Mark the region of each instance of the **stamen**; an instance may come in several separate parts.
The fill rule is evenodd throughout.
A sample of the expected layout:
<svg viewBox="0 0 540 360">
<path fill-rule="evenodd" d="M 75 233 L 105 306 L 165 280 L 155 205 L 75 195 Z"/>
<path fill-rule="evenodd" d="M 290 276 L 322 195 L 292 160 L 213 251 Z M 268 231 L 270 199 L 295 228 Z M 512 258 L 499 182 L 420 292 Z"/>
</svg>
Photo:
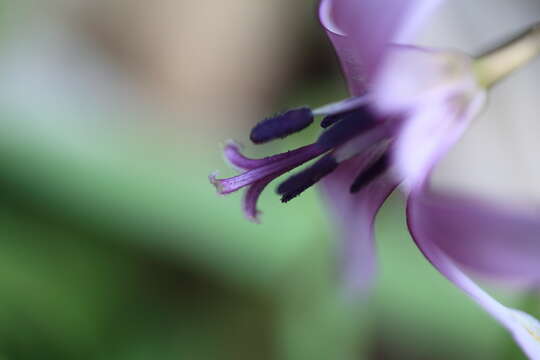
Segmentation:
<svg viewBox="0 0 540 360">
<path fill-rule="evenodd" d="M 278 194 L 282 195 L 281 201 L 285 203 L 298 196 L 304 191 L 316 183 L 325 176 L 337 169 L 338 163 L 333 156 L 330 154 L 323 157 L 309 167 L 298 173 L 290 177 L 278 186 L 277 191 Z"/>
<path fill-rule="evenodd" d="M 350 193 L 356 193 L 368 185 L 388 169 L 390 163 L 389 154 L 385 153 L 375 162 L 365 169 L 363 169 L 353 182 L 350 188 Z"/>
<path fill-rule="evenodd" d="M 390 142 L 390 135 L 386 126 L 375 126 L 375 127 L 356 137 L 350 140 L 335 150 L 333 154 L 337 161 L 341 163 L 351 158 L 361 154 L 372 154 L 370 158 L 375 158 L 385 152 Z"/>
<path fill-rule="evenodd" d="M 227 161 L 233 166 L 240 169 L 245 170 L 251 170 L 265 166 L 270 164 L 290 157 L 305 150 L 304 147 L 278 154 L 270 156 L 263 158 L 255 159 L 247 157 L 241 153 L 241 146 L 233 141 L 229 141 L 226 145 L 224 149 L 224 155 Z"/>
<path fill-rule="evenodd" d="M 321 134 L 316 143 L 327 149 L 332 149 L 344 143 L 358 135 L 374 127 L 378 122 L 374 115 L 369 111 L 364 111 L 363 116 L 359 118 L 355 111 L 344 116 L 344 118 L 336 124 Z"/>
<path fill-rule="evenodd" d="M 313 115 L 311 109 L 305 107 L 293 109 L 286 112 L 264 120 L 257 124 L 252 130 L 250 136 L 251 141 L 256 144 L 266 143 L 267 142 L 279 138 L 284 138 L 287 136 L 302 130 L 308 126 L 313 122 Z"/>
<path fill-rule="evenodd" d="M 257 208 L 257 203 L 259 198 L 265 187 L 274 179 L 271 177 L 257 181 L 249 186 L 244 195 L 243 200 L 243 210 L 246 217 L 249 220 L 256 223 L 259 223 L 259 216 L 261 212 Z"/>
<path fill-rule="evenodd" d="M 324 131 L 315 143 L 283 153 L 259 159 L 249 158 L 242 154 L 240 146 L 232 141 L 228 142 L 224 150 L 225 157 L 235 168 L 245 171 L 237 176 L 218 179 L 216 173 L 210 175 L 209 179 L 220 195 L 230 194 L 242 188 L 247 188 L 243 200 L 243 210 L 248 219 L 258 222 L 259 211 L 256 206 L 259 196 L 269 183 L 278 177 L 305 163 L 331 152 L 307 168 L 284 181 L 277 189 L 282 202 L 288 202 L 335 170 L 343 159 L 348 159 L 381 140 L 388 135 L 385 127 L 379 126 L 381 123 L 365 104 L 366 98 L 354 98 L 334 107 L 335 113 L 323 120 L 323 126 L 333 126 Z M 251 140 L 256 143 L 261 143 L 299 131 L 313 122 L 314 113 L 308 108 L 297 108 L 259 123 L 251 132 Z M 362 141 L 350 141 L 361 134 Z"/>
<path fill-rule="evenodd" d="M 350 114 L 352 112 L 347 112 L 345 113 L 344 113 L 333 115 L 326 116 L 321 122 L 320 125 L 323 128 L 327 128 L 339 121 L 343 119 L 346 115 Z"/>
<path fill-rule="evenodd" d="M 360 108 L 353 110 L 341 113 L 329 115 L 327 116 L 321 121 L 320 126 L 323 128 L 327 128 L 332 125 L 338 122 L 348 116 L 353 115 L 357 117 L 361 122 L 365 117 L 369 122 L 373 117 L 371 111 L 365 106 L 360 107 Z"/>
<path fill-rule="evenodd" d="M 218 179 L 215 174 L 210 175 L 209 180 L 216 188 L 219 194 L 226 194 L 231 193 L 265 178 L 269 178 L 273 179 L 323 154 L 326 150 L 316 144 L 311 144 L 286 153 L 274 155 L 280 159 L 272 161 L 272 157 L 261 160 L 266 162 L 263 166 L 255 168 L 233 177 L 222 179 Z"/>
</svg>

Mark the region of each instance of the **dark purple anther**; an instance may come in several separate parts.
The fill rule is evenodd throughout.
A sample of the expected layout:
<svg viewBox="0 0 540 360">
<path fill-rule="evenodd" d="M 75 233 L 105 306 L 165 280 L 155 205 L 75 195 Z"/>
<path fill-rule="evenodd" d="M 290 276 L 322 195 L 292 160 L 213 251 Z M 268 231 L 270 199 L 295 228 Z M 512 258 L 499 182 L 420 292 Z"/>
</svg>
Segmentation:
<svg viewBox="0 0 540 360">
<path fill-rule="evenodd" d="M 341 120 L 347 115 L 351 112 L 346 112 L 348 113 L 342 113 L 333 115 L 329 115 L 327 116 L 321 121 L 320 126 L 323 128 L 327 128 L 334 124 L 335 123 Z"/>
<path fill-rule="evenodd" d="M 251 130 L 250 137 L 251 141 L 256 144 L 264 143 L 278 138 L 282 138 L 302 130 L 310 125 L 313 121 L 313 115 L 311 109 L 305 107 L 293 109 L 286 112 L 264 120 L 259 123 Z"/>
<path fill-rule="evenodd" d="M 386 171 L 389 167 L 390 161 L 388 153 L 385 153 L 375 162 L 365 169 L 363 169 L 353 182 L 350 188 L 350 193 L 356 193 L 368 185 L 374 180 Z"/>
<path fill-rule="evenodd" d="M 340 121 L 330 128 L 326 130 L 321 134 L 316 143 L 326 149 L 331 149 L 343 144 L 360 134 L 375 127 L 377 121 L 375 117 L 369 112 L 364 111 L 360 117 L 356 112 L 347 113 Z"/>
<path fill-rule="evenodd" d="M 281 201 L 285 203 L 291 200 L 316 183 L 325 176 L 337 169 L 338 163 L 332 155 L 326 155 L 314 163 L 314 164 L 300 172 L 290 177 L 278 186 L 277 191 L 278 194 L 282 195 Z"/>
<path fill-rule="evenodd" d="M 331 115 L 326 116 L 321 122 L 320 125 L 323 128 L 327 128 L 345 118 L 349 116 L 353 116 L 357 117 L 359 121 L 367 121 L 369 122 L 374 120 L 373 114 L 368 108 L 367 106 L 363 106 L 359 108 L 349 111 Z"/>
</svg>

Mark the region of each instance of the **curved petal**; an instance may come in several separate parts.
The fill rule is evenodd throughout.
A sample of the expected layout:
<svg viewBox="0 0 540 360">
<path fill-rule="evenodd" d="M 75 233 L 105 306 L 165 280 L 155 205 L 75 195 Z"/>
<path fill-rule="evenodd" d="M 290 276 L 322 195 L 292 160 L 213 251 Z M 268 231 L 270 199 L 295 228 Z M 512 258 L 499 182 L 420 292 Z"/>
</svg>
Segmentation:
<svg viewBox="0 0 540 360">
<path fill-rule="evenodd" d="M 423 106 L 404 121 L 394 146 L 394 159 L 397 173 L 404 179 L 404 185 L 408 190 L 425 181 L 428 174 L 436 164 L 460 138 L 469 125 L 472 118 L 479 112 L 485 101 L 485 93 L 480 93 L 470 103 L 457 105 L 446 98 Z"/>
<path fill-rule="evenodd" d="M 423 231 L 436 245 L 455 261 L 474 271 L 501 279 L 506 279 L 521 282 L 530 285 L 540 285 L 540 213 L 520 211 L 499 205 L 478 200 L 432 191 L 425 191 L 415 197 L 415 212 L 422 217 Z"/>
<path fill-rule="evenodd" d="M 414 190 L 409 197 L 407 207 L 407 220 L 409 229 L 415 242 L 426 258 L 431 262 L 433 266 L 483 308 L 487 312 L 503 325 L 511 333 L 518 344 L 531 359 L 540 359 L 540 323 L 533 317 L 518 310 L 506 307 L 497 301 L 482 289 L 468 277 L 436 243 L 436 239 L 432 238 L 432 225 L 421 202 L 422 190 Z"/>
<path fill-rule="evenodd" d="M 356 157 L 342 163 L 333 173 L 322 180 L 320 186 L 323 198 L 328 204 L 331 217 L 339 234 L 342 239 L 341 250 L 342 261 L 338 262 L 342 265 L 342 276 L 348 291 L 355 292 L 366 292 L 370 286 L 375 269 L 374 235 L 373 233 L 375 216 L 385 200 L 395 188 L 397 184 L 387 176 L 383 176 L 373 182 L 356 194 L 351 194 L 349 190 L 351 185 L 358 174 L 367 164 L 364 158 Z"/>
<path fill-rule="evenodd" d="M 382 58 L 385 46 L 391 42 L 405 42 L 409 40 L 427 17 L 442 0 L 383 0 L 375 1 L 353 0 L 321 0 L 319 8 L 319 18 L 337 52 L 339 58 L 352 95 L 358 96 L 364 94 L 367 86 L 373 77 Z"/>
<path fill-rule="evenodd" d="M 374 109 L 381 115 L 401 115 L 403 120 L 393 147 L 396 170 L 405 182 L 405 187 L 411 189 L 415 184 L 422 183 L 433 166 L 457 141 L 468 126 L 471 120 L 481 109 L 485 103 L 486 91 L 478 86 L 474 73 L 473 62 L 469 56 L 457 52 L 432 50 L 409 46 L 392 46 L 389 50 L 383 69 L 375 81 L 373 89 Z"/>
</svg>

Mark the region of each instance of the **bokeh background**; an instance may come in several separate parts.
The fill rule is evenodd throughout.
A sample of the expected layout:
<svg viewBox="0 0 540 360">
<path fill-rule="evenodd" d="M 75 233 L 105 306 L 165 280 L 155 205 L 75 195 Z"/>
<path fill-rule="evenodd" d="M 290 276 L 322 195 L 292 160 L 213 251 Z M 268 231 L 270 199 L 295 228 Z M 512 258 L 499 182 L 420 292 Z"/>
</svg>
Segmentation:
<svg viewBox="0 0 540 360">
<path fill-rule="evenodd" d="M 240 194 L 218 198 L 206 175 L 219 168 L 221 175 L 232 175 L 219 153 L 225 140 L 232 137 L 246 144 L 248 131 L 260 118 L 291 106 L 323 104 L 347 96 L 334 54 L 315 18 L 315 1 L 261 0 L 164 0 L 149 2 L 122 0 L 2 0 L 0 10 L 0 359 L 184 359 L 195 360 L 218 359 L 519 359 L 524 358 L 503 329 L 434 270 L 417 251 L 406 232 L 400 195 L 393 196 L 383 209 L 376 224 L 380 259 L 378 281 L 371 299 L 344 299 L 337 280 L 336 240 L 315 189 L 284 206 L 271 190 L 262 196 L 263 224 L 247 223 L 240 212 Z M 507 199 L 540 200 L 538 149 L 538 104 L 540 65 L 539 61 L 495 89 L 488 109 L 436 173 L 439 184 Z M 540 17 L 539 0 L 460 1 L 445 4 L 419 37 L 419 43 L 465 50 L 475 54 Z M 308 143 L 318 132 L 316 128 L 282 141 L 245 149 L 251 156 L 265 155 Z M 540 305 L 534 292 L 519 293 L 491 284 L 499 298 L 538 315 Z"/>
</svg>

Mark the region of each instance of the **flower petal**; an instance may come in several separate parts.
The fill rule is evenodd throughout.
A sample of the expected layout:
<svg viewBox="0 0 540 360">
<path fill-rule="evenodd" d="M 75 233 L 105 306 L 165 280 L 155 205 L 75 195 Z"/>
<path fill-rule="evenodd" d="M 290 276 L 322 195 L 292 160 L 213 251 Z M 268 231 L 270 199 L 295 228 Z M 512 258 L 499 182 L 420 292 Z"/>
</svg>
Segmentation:
<svg viewBox="0 0 540 360">
<path fill-rule="evenodd" d="M 364 94 L 369 83 L 373 78 L 383 55 L 385 46 L 391 42 L 406 42 L 411 38 L 427 16 L 428 16 L 442 0 L 385 0 L 373 1 L 351 0 L 321 0 L 319 10 L 319 18 L 336 50 L 349 86 L 351 93 L 356 96 Z"/>
<path fill-rule="evenodd" d="M 433 238 L 433 226 L 430 215 L 426 213 L 427 208 L 422 204 L 423 190 L 417 189 L 410 194 L 407 206 L 407 220 L 409 229 L 415 242 L 426 258 L 431 262 L 433 266 L 483 308 L 487 312 L 503 325 L 507 330 L 511 332 L 515 340 L 529 357 L 535 359 L 540 359 L 540 323 L 533 317 L 518 310 L 506 307 L 497 301 L 476 284 L 455 264 L 445 251 L 437 245 L 437 239 Z"/>
<path fill-rule="evenodd" d="M 383 175 L 355 194 L 350 194 L 349 189 L 358 173 L 369 164 L 368 158 L 355 157 L 344 162 L 331 174 L 321 181 L 321 190 L 324 200 L 328 203 L 331 216 L 337 230 L 342 239 L 341 251 L 344 281 L 348 291 L 354 292 L 365 291 L 370 287 L 375 269 L 375 258 L 373 238 L 374 220 L 379 209 L 385 200 L 398 184 Z"/>
<path fill-rule="evenodd" d="M 485 101 L 485 93 L 480 93 L 470 102 L 462 103 L 460 98 L 453 100 L 445 98 L 438 101 L 434 99 L 430 104 L 426 104 L 412 114 L 403 123 L 394 147 L 394 158 L 396 169 L 400 177 L 404 179 L 404 186 L 409 189 L 420 183 L 424 182 L 429 172 L 434 166 L 460 138 L 468 126 L 472 118 L 478 113 Z"/>
<path fill-rule="evenodd" d="M 423 231 L 432 241 L 452 259 L 467 268 L 483 274 L 520 282 L 527 284 L 540 284 L 540 214 L 532 212 L 519 211 L 515 209 L 504 208 L 500 205 L 434 191 L 425 191 L 415 197 L 415 211 L 422 217 Z"/>
<path fill-rule="evenodd" d="M 405 113 L 430 103 L 461 94 L 465 96 L 480 90 L 474 72 L 474 61 L 469 55 L 456 51 L 442 50 L 406 45 L 391 45 L 387 49 L 381 69 L 374 82 L 372 90 L 372 97 L 378 111 L 386 113 Z"/>
</svg>

